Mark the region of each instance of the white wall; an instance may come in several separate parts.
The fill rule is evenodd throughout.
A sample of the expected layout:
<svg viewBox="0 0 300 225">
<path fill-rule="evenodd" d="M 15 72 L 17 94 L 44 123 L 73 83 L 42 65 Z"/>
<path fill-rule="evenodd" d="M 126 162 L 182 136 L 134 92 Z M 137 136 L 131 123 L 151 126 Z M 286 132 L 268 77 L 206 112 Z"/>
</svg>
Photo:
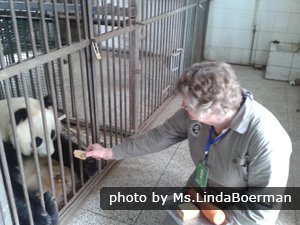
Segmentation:
<svg viewBox="0 0 300 225">
<path fill-rule="evenodd" d="M 245 64 L 249 64 L 251 45 L 254 25 L 256 25 L 256 31 L 255 35 L 251 62 L 255 64 L 265 65 L 267 62 L 269 46 L 270 41 L 277 40 L 281 42 L 300 43 L 300 0 L 212 0 L 208 20 L 207 32 L 204 56 L 207 59 L 226 61 L 232 63 Z"/>
</svg>

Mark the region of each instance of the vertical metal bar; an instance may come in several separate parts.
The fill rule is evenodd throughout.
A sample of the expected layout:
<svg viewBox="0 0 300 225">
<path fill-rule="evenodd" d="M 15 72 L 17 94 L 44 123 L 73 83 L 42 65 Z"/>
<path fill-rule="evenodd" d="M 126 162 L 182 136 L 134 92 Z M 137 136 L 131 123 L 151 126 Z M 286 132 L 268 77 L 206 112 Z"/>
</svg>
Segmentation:
<svg viewBox="0 0 300 225">
<path fill-rule="evenodd" d="M 82 67 L 84 67 L 84 58 L 83 54 L 84 54 L 83 50 L 80 50 L 79 53 L 80 65 L 81 73 L 80 71 L 81 76 L 81 80 L 83 96 L 84 118 L 85 123 L 86 141 L 87 145 L 89 142 L 89 135 L 88 118 L 88 106 L 87 102 L 89 100 L 87 99 L 88 95 L 87 91 L 88 89 L 87 80 L 87 75 L 86 70 Z"/>
<path fill-rule="evenodd" d="M 160 79 L 159 62 L 159 45 L 161 44 L 160 40 L 160 36 L 161 34 L 159 31 L 160 21 L 157 21 L 156 24 L 156 30 L 155 32 L 156 36 L 155 40 L 156 42 L 155 59 L 155 68 L 154 70 L 156 75 L 155 84 L 155 101 L 154 105 L 155 109 L 159 106 L 159 98 L 161 94 Z"/>
<path fill-rule="evenodd" d="M 58 119 L 58 113 L 57 108 L 58 110 L 57 103 L 57 98 L 55 89 L 53 75 L 49 76 L 49 77 L 51 93 L 53 108 L 54 117 L 55 123 L 56 138 L 58 143 L 58 149 L 55 150 L 58 151 L 60 167 L 60 169 L 62 184 L 63 198 L 65 205 L 67 202 L 67 197 L 66 190 L 65 177 L 63 161 L 62 150 L 61 144 L 60 127 L 60 122 Z M 61 60 L 60 63 L 62 63 L 62 60 L 60 59 Z M 60 65 L 60 69 L 61 67 L 63 65 Z M 61 75 L 63 74 L 61 73 L 60 73 Z M 63 93 L 62 96 L 64 96 Z"/>
<path fill-rule="evenodd" d="M 0 200 L 1 198 L 0 205 L 0 224 L 11 225 L 13 225 L 10 209 L 8 204 L 8 200 L 6 195 L 6 191 L 4 183 L 5 182 L 2 175 L 2 170 L 0 166 Z M 4 150 L 1 135 L 0 137 L 0 155 L 2 155 L 1 153 L 5 151 Z"/>
<path fill-rule="evenodd" d="M 149 65 L 148 69 L 149 73 L 149 77 L 148 82 L 149 80 L 148 87 L 148 112 L 147 117 L 150 117 L 152 109 L 151 105 L 152 101 L 152 93 L 151 88 L 153 84 L 153 75 L 151 69 L 153 53 L 152 50 L 152 41 L 153 43 L 152 36 L 152 23 L 150 23 L 149 26 L 149 38 L 150 36 L 149 47 Z M 150 18 L 152 15 L 152 2 L 150 2 Z"/>
<path fill-rule="evenodd" d="M 145 103 L 143 97 L 146 96 L 142 94 L 145 93 L 145 86 L 143 86 L 145 78 L 145 72 L 147 72 L 143 70 L 144 60 L 145 51 L 144 46 L 144 41 L 146 37 L 144 26 L 141 29 L 141 35 L 142 33 L 141 41 L 140 60 L 140 89 L 139 87 L 140 93 L 140 99 L 139 106 L 140 104 L 139 127 L 143 122 L 143 106 Z M 144 1 L 142 1 L 141 4 L 141 19 L 142 21 L 145 17 L 144 9 L 145 7 Z"/>
<path fill-rule="evenodd" d="M 182 49 L 182 52 L 180 56 L 180 61 L 179 63 L 180 69 L 178 77 L 179 77 L 183 70 L 183 62 L 185 50 L 183 45 L 184 31 L 184 19 L 185 15 L 183 11 L 181 14 L 180 21 L 180 29 L 181 33 L 179 46 L 180 45 Z"/>
<path fill-rule="evenodd" d="M 20 41 L 18 30 L 16 17 L 15 13 L 14 4 L 13 0 L 9 0 L 11 14 L 13 27 L 14 32 L 15 40 L 16 47 L 18 52 L 21 52 L 21 47 L 20 43 L 19 39 Z M 22 60 L 22 56 L 20 59 L 18 56 L 18 61 Z M 13 58 L 14 60 L 14 57 Z"/>
<path fill-rule="evenodd" d="M 88 19 L 89 19 L 90 23 L 91 21 L 92 23 L 90 15 L 88 18 L 87 8 L 88 8 L 86 4 L 87 1 L 89 4 L 89 1 L 83 0 L 81 0 L 82 10 L 83 17 L 82 15 L 84 30 L 84 39 L 88 39 L 89 38 L 89 34 Z"/>
<path fill-rule="evenodd" d="M 183 25 L 184 21 L 183 20 L 184 16 L 184 12 L 181 12 L 179 16 L 180 24 L 178 28 L 179 30 L 179 38 L 178 45 L 182 50 L 182 51 L 178 59 L 179 60 L 178 64 L 179 66 L 179 70 L 177 76 L 177 80 L 178 78 L 179 77 L 181 73 L 183 68 L 182 67 L 183 58 L 184 52 L 185 51 L 182 44 L 183 40 L 183 35 L 184 37 L 183 31 L 184 33 Z"/>
<path fill-rule="evenodd" d="M 23 87 L 22 85 L 24 92 L 25 102 L 28 113 L 29 131 L 30 129 L 31 142 L 34 143 L 35 143 L 35 132 L 33 129 L 32 113 L 31 106 L 29 102 L 29 99 L 28 92 L 26 84 L 25 78 L 23 75 L 21 76 Z M 45 204 L 43 196 L 43 188 L 42 184 L 41 177 L 39 162 L 39 158 L 37 152 L 36 145 L 34 144 L 32 145 L 34 158 L 36 171 L 37 175 L 38 187 L 40 196 L 42 196 L 41 199 L 41 203 L 44 209 L 45 209 Z"/>
<path fill-rule="evenodd" d="M 174 15 L 172 15 L 171 17 L 170 15 L 170 20 L 168 26 L 169 34 L 170 34 L 168 38 L 168 52 L 170 59 L 170 66 L 169 68 L 167 78 L 168 76 L 168 84 L 170 87 L 169 92 L 169 96 L 171 95 L 172 91 L 172 70 L 171 66 L 172 56 L 174 47 L 174 32 L 171 32 L 171 31 L 173 28 L 174 19 Z M 170 4 L 170 11 L 172 8 L 172 4 Z"/>
<path fill-rule="evenodd" d="M 143 105 L 145 104 L 144 100 L 145 92 L 145 86 L 143 86 L 145 81 L 145 75 L 146 71 L 144 71 L 144 65 L 145 51 L 144 47 L 145 41 L 144 41 L 146 36 L 145 35 L 144 27 L 142 27 L 141 32 L 141 33 L 143 37 L 141 37 L 141 42 L 140 65 L 140 89 L 139 87 L 140 95 L 140 99 L 139 103 L 140 107 L 140 119 L 139 126 L 141 126 L 143 122 L 143 114 L 144 116 L 143 109 Z"/>
<path fill-rule="evenodd" d="M 97 35 L 101 35 L 101 22 L 100 18 L 101 20 L 100 15 L 100 1 L 96 1 L 97 11 L 97 16 L 96 14 L 97 19 L 97 23 L 98 33 Z"/>
<path fill-rule="evenodd" d="M 115 25 L 115 21 L 114 6 L 114 1 L 111 1 L 111 29 L 113 32 Z M 120 0 L 116 0 L 118 1 Z"/>
<path fill-rule="evenodd" d="M 201 49 L 201 47 L 197 45 L 199 43 L 201 46 L 201 36 L 199 40 L 199 37 L 197 35 L 199 34 L 199 30 L 201 26 L 201 22 L 202 22 L 200 18 L 199 17 L 199 13 L 197 11 L 201 8 L 197 5 L 196 7 L 191 8 L 191 10 L 193 13 L 193 21 L 195 25 L 198 24 L 198 27 L 197 25 L 195 30 L 194 28 L 191 36 L 192 40 L 190 43 L 191 43 L 191 50 L 192 48 L 191 55 L 191 65 L 194 61 L 195 53 L 198 55 L 195 50 L 196 49 Z M 201 54 L 200 50 L 199 52 L 198 50 L 199 55 Z M 202 9 L 202 6 L 201 7 Z"/>
<path fill-rule="evenodd" d="M 166 20 L 165 18 L 161 20 L 160 23 L 161 24 L 159 32 L 160 34 L 160 53 L 159 52 L 160 57 L 159 70 L 157 71 L 160 71 L 160 78 L 159 76 L 160 84 L 160 89 L 159 102 L 161 105 L 163 98 L 163 92 L 165 87 L 164 84 L 164 79 L 165 65 L 166 63 L 164 51 L 166 31 L 164 28 L 165 26 L 165 20 Z"/>
<path fill-rule="evenodd" d="M 62 45 L 61 40 L 61 36 L 60 27 L 59 23 L 57 10 L 56 7 L 56 0 L 53 0 L 53 4 L 54 18 L 56 30 L 56 36 L 57 40 L 58 48 L 61 48 Z"/>
<path fill-rule="evenodd" d="M 70 44 L 71 44 L 72 40 L 71 33 L 70 22 L 69 18 L 68 5 L 68 1 L 66 0 L 64 0 L 64 5 L 65 17 L 66 27 L 67 39 L 67 43 Z"/>
<path fill-rule="evenodd" d="M 129 25 L 132 25 L 132 8 L 136 6 L 135 1 L 136 0 L 128 0 L 129 16 L 128 14 L 129 20 Z"/>
<path fill-rule="evenodd" d="M 90 107 L 90 108 L 93 107 L 94 109 L 94 116 L 93 114 L 94 120 L 96 122 L 91 121 L 92 124 L 91 124 L 95 133 L 94 138 L 95 136 L 93 143 L 97 142 L 97 144 L 100 140 L 100 126 L 99 109 L 100 111 L 98 99 L 99 94 L 99 90 L 97 86 L 95 84 L 99 83 L 98 76 L 97 77 L 96 67 L 99 62 L 95 60 L 95 56 L 93 53 L 91 68 L 89 67 L 90 71 L 91 69 L 92 82 L 90 88 L 92 88 L 93 94 L 93 101 Z M 99 160 L 98 163 L 98 168 L 101 170 L 107 164 L 105 160 Z M 92 24 L 91 23 L 89 24 L 91 31 L 92 29 Z M 93 34 L 90 34 L 90 37 L 94 38 Z M 92 17 L 91 13 L 91 10 L 89 10 L 89 13 Z M 100 55 L 102 54 L 101 49 L 99 53 Z M 100 63 L 102 63 L 102 60 L 100 60 Z M 101 86 L 103 83 L 104 82 L 101 82 Z M 102 108 L 103 110 L 103 106 L 102 104 Z M 105 106 L 104 109 L 106 108 Z"/>
<path fill-rule="evenodd" d="M 30 37 L 32 46 L 33 56 L 36 57 L 37 55 L 36 43 L 35 38 L 33 26 L 31 14 L 31 12 L 29 0 L 25 0 L 27 16 L 27 19 L 29 26 Z"/>
<path fill-rule="evenodd" d="M 122 72 L 121 53 L 121 38 L 119 34 L 117 38 L 118 42 L 118 58 L 119 82 L 119 103 L 120 111 L 119 115 L 120 125 L 120 140 L 122 143 L 123 137 L 123 121 L 126 119 L 123 119 L 123 113 L 122 90 Z M 118 29 L 122 28 L 121 27 L 121 23 L 120 22 L 121 18 L 120 11 L 120 0 L 117 0 L 117 4 L 118 12 L 117 10 L 118 16 Z M 123 6 L 123 10 L 125 10 L 124 4 Z"/>
<path fill-rule="evenodd" d="M 79 121 L 76 104 L 76 98 L 77 100 L 76 94 L 74 78 L 73 63 L 72 58 L 74 58 L 70 55 L 68 55 L 69 74 L 70 80 L 71 97 L 72 101 L 71 100 L 72 114 L 75 119 L 76 123 L 77 136 L 78 144 L 78 148 L 81 149 L 80 140 L 80 136 Z M 80 177 L 81 185 L 83 185 L 84 184 L 83 169 L 82 161 L 80 161 Z M 68 131 L 69 133 L 69 130 Z"/>
<path fill-rule="evenodd" d="M 115 38 L 112 38 L 112 61 L 113 69 L 113 91 L 114 109 L 114 129 L 115 135 L 114 133 L 115 139 L 115 144 L 119 143 L 118 142 L 117 131 L 117 112 L 118 114 L 117 107 L 117 99 L 116 94 L 117 96 L 116 89 L 116 72 L 115 55 Z"/>
<path fill-rule="evenodd" d="M 163 89 L 164 99 L 167 94 L 168 90 L 166 82 L 166 78 L 167 74 L 169 60 L 167 52 L 167 39 L 168 35 L 167 30 L 167 23 L 169 18 L 164 18 L 163 21 L 163 26 L 162 28 L 164 32 L 163 33 L 163 39 L 162 56 L 162 72 L 162 81 L 161 81 Z M 166 6 L 164 3 L 164 13 L 166 10 Z M 164 100 L 163 98 L 162 101 Z"/>
<path fill-rule="evenodd" d="M 156 77 L 156 71 L 154 71 L 154 64 L 156 63 L 155 58 L 155 44 L 157 43 L 155 39 L 155 34 L 154 32 L 156 24 L 154 21 L 152 24 L 151 22 L 151 28 L 152 44 L 151 55 L 151 74 L 152 79 L 151 80 L 151 116 L 154 111 L 155 97 L 155 92 L 154 94 L 155 89 Z M 153 10 L 153 6 L 152 9 L 150 10 Z"/>
<path fill-rule="evenodd" d="M 74 168 L 73 156 L 72 151 L 72 147 L 70 133 L 69 134 L 70 128 L 70 116 L 69 109 L 67 105 L 67 100 L 68 98 L 66 90 L 65 79 L 64 81 L 65 77 L 63 67 L 64 62 L 62 58 L 59 59 L 60 63 L 60 73 L 62 77 L 61 76 L 62 94 L 62 106 L 63 104 L 64 113 L 66 116 L 67 131 L 68 141 L 68 146 L 70 162 L 71 175 L 72 185 L 72 189 L 73 195 L 74 195 L 76 191 L 75 186 L 76 182 Z M 59 151 L 60 156 L 58 157 L 62 156 L 61 153 L 61 151 Z M 60 143 L 60 139 L 58 139 L 58 143 Z M 62 159 L 61 157 L 60 160 Z"/>
<path fill-rule="evenodd" d="M 14 112 L 12 110 L 11 101 L 11 97 L 10 93 L 9 84 L 7 80 L 4 81 L 5 89 L 5 90 L 7 94 L 7 102 L 8 110 L 10 117 L 12 129 L 12 132 L 16 149 L 17 160 L 18 162 L 20 175 L 22 188 L 23 188 L 23 192 L 27 209 L 27 212 L 29 217 L 29 221 L 30 225 L 33 225 L 34 223 L 33 219 L 31 206 L 30 203 L 28 191 L 25 178 L 23 162 L 22 157 L 20 150 L 19 144 L 18 137 L 16 133 L 17 128 L 16 127 Z"/>
<path fill-rule="evenodd" d="M 110 148 L 112 145 L 112 116 L 110 112 L 111 112 L 111 90 L 110 73 L 110 66 L 109 49 L 109 41 L 107 40 L 105 41 L 106 51 L 106 67 L 107 85 L 108 85 L 107 87 L 108 95 L 107 93 L 108 101 L 108 109 L 109 113 L 108 117 L 109 121 L 109 132 Z M 108 31 L 108 17 L 107 4 L 105 1 L 105 33 L 109 32 Z"/>
<path fill-rule="evenodd" d="M 44 13 L 43 2 L 42 0 L 39 0 L 39 6 L 41 13 L 41 18 L 43 34 L 44 45 L 44 49 L 46 54 L 49 53 L 49 46 L 48 42 L 46 26 L 45 21 L 45 17 Z M 49 146 L 50 144 L 48 139 L 46 138 L 45 143 L 46 143 L 47 149 L 47 154 L 49 170 L 50 182 L 51 190 L 54 195 L 55 195 L 55 190 L 53 177 L 53 173 L 51 156 L 49 153 Z M 47 128 L 47 125 L 45 115 L 45 111 L 44 107 L 41 107 L 43 124 L 46 137 L 49 136 L 49 132 Z M 44 105 L 42 89 L 41 84 L 40 76 L 37 76 L 39 92 L 39 98 L 42 106 L 43 105 Z M 46 73 L 50 76 L 52 76 L 52 71 L 50 65 L 50 63 L 47 63 L 47 68 L 46 66 L 48 73 Z"/>
<path fill-rule="evenodd" d="M 177 72 L 176 67 L 177 67 L 176 63 L 177 61 L 177 57 L 176 52 L 178 47 L 177 44 L 177 33 L 178 29 L 177 18 L 178 14 L 174 14 L 176 15 L 172 15 L 172 20 L 171 27 L 174 28 L 175 26 L 174 32 L 173 32 L 171 40 L 172 40 L 171 47 L 171 62 L 172 62 L 171 66 L 170 75 L 170 79 L 171 93 L 173 92 L 174 80 L 175 75 Z"/>
<path fill-rule="evenodd" d="M 104 83 L 104 79 L 103 75 L 104 71 L 103 66 L 103 62 L 101 59 L 99 63 L 100 73 L 100 79 L 101 97 L 102 115 L 103 133 L 103 140 L 106 147 L 107 142 L 106 138 L 107 138 L 106 119 L 106 111 L 105 96 Z M 103 55 L 102 52 L 102 48 L 100 48 L 100 54 Z M 102 46 L 102 43 L 100 43 L 100 46 Z"/>
<path fill-rule="evenodd" d="M 117 105 L 116 88 L 116 69 L 115 52 L 115 37 L 114 37 L 110 40 L 112 40 L 112 70 L 113 76 L 113 93 L 114 111 L 114 128 L 115 144 L 119 143 L 118 142 L 117 131 Z M 111 19 L 112 23 L 111 28 L 113 32 L 114 29 L 115 22 L 114 5 L 114 1 L 112 1 L 111 6 Z"/>
<path fill-rule="evenodd" d="M 45 108 L 43 107 L 44 105 L 43 94 L 42 89 L 40 76 L 37 76 L 38 86 L 38 90 L 39 100 L 41 105 L 42 119 L 44 129 L 44 133 L 45 137 L 49 137 L 50 136 L 49 131 L 47 126 L 47 122 Z M 47 155 L 49 171 L 50 182 L 51 190 L 52 194 L 55 195 L 55 189 L 53 175 L 52 161 L 50 151 L 49 152 L 50 146 L 49 148 L 50 144 L 48 138 L 45 138 L 45 141 L 47 149 Z M 48 77 L 51 77 L 51 73 L 50 76 Z"/>
<path fill-rule="evenodd" d="M 151 114 L 153 113 L 155 109 L 156 99 L 156 89 L 157 75 L 157 71 L 155 70 L 156 58 L 156 53 L 155 48 L 158 42 L 159 41 L 155 39 L 155 32 L 157 24 L 157 21 L 153 22 L 153 28 L 151 32 L 152 34 L 153 43 L 152 54 L 152 86 L 151 103 L 151 108 L 152 106 Z M 151 11 L 153 11 L 153 15 L 157 14 L 156 13 L 156 4 L 157 3 L 153 2 L 154 6 L 153 5 Z"/>
<path fill-rule="evenodd" d="M 97 78 L 95 68 L 96 61 L 95 56 L 92 52 L 92 46 L 88 47 L 90 48 L 86 48 L 87 53 L 86 56 L 90 57 L 86 59 L 90 64 L 88 67 L 88 76 L 90 95 L 90 109 L 91 115 L 92 135 L 92 139 L 93 143 L 98 142 L 100 134 L 99 133 L 99 118 L 97 117 L 98 113 L 98 106 L 97 95 L 98 97 L 97 89 L 94 84 L 97 83 Z M 88 24 L 86 24 L 88 33 L 86 34 L 86 38 L 88 38 L 92 40 L 94 37 L 93 19 L 92 10 L 92 2 L 91 0 L 87 0 L 87 5 L 83 5 L 86 11 L 87 20 Z M 99 168 L 101 168 L 101 165 L 102 161 L 99 161 Z M 85 1 L 83 1 L 82 4 L 85 4 Z"/>
<path fill-rule="evenodd" d="M 155 107 L 157 108 L 160 104 L 161 95 L 162 91 L 161 82 L 160 83 L 161 77 L 161 69 L 160 71 L 161 65 L 161 56 L 160 51 L 162 43 L 161 40 L 162 40 L 161 23 L 162 22 L 160 19 L 158 22 L 157 20 L 156 33 L 156 39 L 157 43 L 156 48 L 156 65 L 155 70 L 157 74 L 156 85 L 156 100 Z M 157 7 L 158 15 L 160 15 L 161 5 L 159 4 L 161 4 L 160 0 L 158 0 L 158 5 Z"/>
<path fill-rule="evenodd" d="M 138 38 L 138 31 L 134 30 L 129 33 L 130 48 L 129 46 L 130 57 L 129 70 L 130 68 L 129 85 L 130 89 L 129 92 L 130 114 L 130 130 L 131 134 L 135 132 L 137 128 L 136 126 L 137 124 L 137 110 L 138 112 L 137 103 L 137 96 L 136 91 L 138 87 L 137 86 L 136 78 L 138 69 L 137 70 L 138 62 L 139 42 L 136 40 L 140 40 Z M 137 6 L 138 2 L 135 0 L 129 0 L 130 9 L 134 8 L 136 12 L 137 10 Z M 130 20 L 133 18 L 131 14 L 131 10 L 130 11 Z M 138 15 L 135 15 L 136 19 Z"/>
<path fill-rule="evenodd" d="M 108 40 L 106 40 L 105 42 L 105 46 L 106 64 L 106 76 L 108 85 L 107 88 L 107 92 L 108 92 L 107 96 L 108 104 L 108 108 L 109 132 L 109 139 L 110 147 L 112 144 L 112 140 L 111 135 L 112 137 L 111 129 L 112 131 L 111 122 L 111 114 L 109 113 L 111 110 L 110 93 L 110 85 L 109 60 L 108 42 Z M 108 17 L 107 4 L 108 3 L 104 2 L 104 13 L 103 18 L 105 23 L 104 25 L 105 31 L 103 32 L 107 33 L 108 31 Z M 106 110 L 106 107 L 103 109 Z M 103 88 L 102 90 L 104 90 Z"/>
<path fill-rule="evenodd" d="M 4 215 L 4 224 L 12 225 L 12 219 L 14 220 L 14 224 L 20 225 L 19 224 L 19 223 L 17 211 L 11 182 L 9 173 L 8 166 L 2 139 L 1 134 L 0 133 L 0 158 L 2 167 L 0 167 L 0 199 L 1 199 L 0 203 L 0 207 L 1 211 Z M 6 188 L 5 190 L 4 181 L 2 176 L 2 172 L 4 174 L 4 178 L 6 182 Z M 8 204 L 8 200 L 10 203 L 11 208 L 11 212 Z M 7 198 L 8 195 L 8 199 Z"/>
<path fill-rule="evenodd" d="M 147 97 L 149 94 L 148 86 L 149 82 L 149 77 L 150 71 L 148 71 L 147 66 L 148 68 L 149 52 L 148 45 L 149 33 L 151 32 L 148 32 L 149 26 L 150 25 L 146 25 L 145 28 L 145 54 L 144 58 L 145 64 L 144 62 L 145 68 L 144 72 L 145 71 L 144 75 L 145 79 L 144 92 L 144 119 L 145 121 L 148 116 L 148 109 L 147 105 L 148 99 Z M 146 0 L 146 10 L 145 17 L 147 20 L 149 13 L 148 6 L 149 2 L 150 1 Z"/>
<path fill-rule="evenodd" d="M 187 43 L 186 38 L 187 34 L 188 20 L 188 10 L 186 10 L 185 12 L 184 10 L 183 23 L 183 33 L 182 42 L 182 46 L 184 50 L 183 58 L 181 64 L 182 64 L 182 68 L 185 68 L 187 66 L 185 62 L 186 60 L 186 45 Z M 185 5 L 187 5 L 188 0 L 185 0 Z"/>
<path fill-rule="evenodd" d="M 75 0 L 75 8 L 76 22 L 76 26 L 78 38 L 78 41 L 81 41 L 82 37 L 81 31 L 80 20 L 80 15 L 78 9 L 79 4 L 78 6 L 78 0 Z"/>
<path fill-rule="evenodd" d="M 143 102 L 143 121 L 145 121 L 147 117 L 147 90 L 148 92 L 147 85 L 147 81 L 148 81 L 147 77 L 149 73 L 147 70 L 147 61 L 148 51 L 147 47 L 148 39 L 148 26 L 147 24 L 144 28 L 143 26 L 144 34 L 145 37 L 143 43 L 144 48 L 143 57 L 144 67 L 143 65 L 144 71 L 143 76 L 144 82 L 143 91 L 144 95 Z"/>
<path fill-rule="evenodd" d="M 204 59 L 204 51 L 206 39 L 207 26 L 208 22 L 208 17 L 209 13 L 210 5 L 211 0 L 209 0 L 205 3 L 205 7 L 204 22 L 203 20 L 204 27 L 202 29 L 202 37 L 201 50 L 200 59 Z"/>
<path fill-rule="evenodd" d="M 154 33 L 153 30 L 154 23 L 151 23 L 150 26 L 150 35 L 151 37 L 149 49 L 149 59 L 150 57 L 149 64 L 149 73 L 150 71 L 149 78 L 149 99 L 148 112 L 148 116 L 149 118 L 152 114 L 153 112 L 153 108 L 154 90 L 153 91 L 155 76 L 153 73 L 154 55 L 153 49 L 155 44 L 155 40 L 153 40 Z"/>
<path fill-rule="evenodd" d="M 128 121 L 129 123 L 128 115 L 127 110 L 128 112 L 127 101 L 128 101 L 127 98 L 127 62 L 126 64 L 127 57 L 126 40 L 126 33 L 124 33 L 123 36 L 124 47 L 123 54 L 124 64 L 123 62 L 124 72 L 124 83 L 123 81 L 124 89 L 124 112 L 125 122 L 124 120 L 125 125 L 124 128 L 127 133 L 128 130 Z M 123 20 L 126 21 L 126 15 L 125 0 L 123 0 L 123 5 L 124 9 L 123 16 Z M 124 27 L 128 25 L 124 23 Z M 127 4 L 127 8 L 129 8 L 128 3 Z M 130 22 L 130 19 L 127 20 Z"/>
<path fill-rule="evenodd" d="M 179 44 L 181 43 L 177 40 L 179 40 L 180 34 L 180 27 L 181 29 L 179 18 L 179 13 L 173 16 L 175 16 L 175 28 L 175 47 L 174 46 L 175 53 L 175 62 L 176 66 L 178 69 L 174 71 L 172 78 L 172 93 L 174 90 L 175 84 L 177 77 L 178 74 L 180 69 L 179 64 L 180 52 L 178 53 L 179 55 L 177 55 L 178 48 L 179 50 L 181 46 Z"/>
<path fill-rule="evenodd" d="M 0 158 L 3 171 L 5 179 L 7 182 L 7 191 L 12 212 L 13 219 L 15 224 L 18 225 L 19 225 L 19 223 L 17 211 L 12 186 L 9 173 L 8 168 L 7 162 L 5 154 L 4 147 L 2 141 L 2 137 L 0 132 Z M 5 69 L 5 64 L 2 47 L 2 43 L 0 40 L 0 65 L 2 69 Z"/>
<path fill-rule="evenodd" d="M 67 202 L 66 186 L 65 181 L 65 177 L 63 159 L 61 141 L 61 136 L 59 135 L 60 131 L 59 126 L 60 122 L 58 120 L 57 103 L 58 97 L 55 90 L 54 85 L 53 77 L 51 74 L 49 77 L 53 105 L 53 109 L 56 127 L 57 140 L 58 146 L 58 150 L 57 148 L 59 158 L 60 170 L 62 180 L 63 200 L 65 205 Z M 54 21 L 55 21 L 56 32 L 57 44 L 59 49 L 62 47 L 61 38 L 60 28 L 56 6 L 56 0 L 53 0 Z M 63 108 L 65 109 L 66 107 L 65 101 L 64 84 L 63 82 L 60 82 L 62 88 L 60 89 L 62 90 L 61 95 Z M 75 178 L 73 164 L 71 164 L 71 176 L 73 193 L 74 193 L 75 187 Z M 63 72 L 62 70 L 63 62 L 62 58 L 58 58 L 59 66 L 59 73 L 62 77 L 60 77 L 61 81 L 63 81 Z M 70 143 L 69 141 L 69 145 L 70 147 Z"/>
</svg>

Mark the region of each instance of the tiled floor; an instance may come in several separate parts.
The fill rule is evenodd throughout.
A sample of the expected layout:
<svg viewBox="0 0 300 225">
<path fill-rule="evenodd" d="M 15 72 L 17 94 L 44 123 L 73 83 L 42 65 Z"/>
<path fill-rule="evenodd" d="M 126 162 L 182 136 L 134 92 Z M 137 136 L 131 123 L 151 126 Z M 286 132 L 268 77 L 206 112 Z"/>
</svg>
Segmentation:
<svg viewBox="0 0 300 225">
<path fill-rule="evenodd" d="M 162 152 L 137 158 L 126 159 L 117 164 L 110 172 L 100 184 L 104 186 L 184 186 L 186 180 L 193 169 L 193 165 L 190 158 L 187 143 L 185 142 L 171 147 Z M 293 142 L 293 151 L 291 159 L 290 174 L 288 186 L 300 186 L 300 173 L 298 172 L 300 163 L 300 112 L 296 112 L 298 107 L 300 110 L 300 86 L 291 87 L 285 82 L 263 79 L 264 71 L 242 66 L 234 66 L 243 87 L 251 91 L 254 95 L 255 99 L 264 105 L 276 115 L 290 135 Z M 94 189 L 92 193 L 81 206 L 75 216 L 74 215 L 67 225 L 109 225 L 150 225 L 161 224 L 165 217 L 166 211 L 104 211 L 100 210 L 99 193 L 100 186 Z M 277 224 L 288 225 L 300 224 L 300 211 L 281 211 Z M 153 126 L 157 125 L 173 114 L 180 107 L 180 100 L 177 96 L 169 104 L 152 125 Z"/>
</svg>

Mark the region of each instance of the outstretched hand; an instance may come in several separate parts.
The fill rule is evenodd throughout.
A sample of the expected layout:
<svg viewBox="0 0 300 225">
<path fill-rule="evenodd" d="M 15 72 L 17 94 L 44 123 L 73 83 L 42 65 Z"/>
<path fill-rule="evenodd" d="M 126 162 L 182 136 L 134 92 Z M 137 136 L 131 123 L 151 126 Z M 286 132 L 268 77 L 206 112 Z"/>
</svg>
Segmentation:
<svg viewBox="0 0 300 225">
<path fill-rule="evenodd" d="M 90 144 L 86 149 L 86 157 L 91 157 L 96 159 L 99 160 L 101 159 L 108 160 L 114 159 L 112 149 L 110 148 L 105 148 L 99 144 L 95 144 L 97 143 L 93 144 Z"/>
</svg>

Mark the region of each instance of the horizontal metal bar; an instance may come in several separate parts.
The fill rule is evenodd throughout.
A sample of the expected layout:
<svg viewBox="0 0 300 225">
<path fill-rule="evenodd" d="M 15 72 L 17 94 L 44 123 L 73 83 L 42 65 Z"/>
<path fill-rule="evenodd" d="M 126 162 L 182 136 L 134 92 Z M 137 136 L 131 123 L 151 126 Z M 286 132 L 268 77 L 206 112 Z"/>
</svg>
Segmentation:
<svg viewBox="0 0 300 225">
<path fill-rule="evenodd" d="M 62 48 L 46 54 L 35 57 L 37 58 L 32 58 L 24 61 L 20 63 L 12 65 L 2 70 L 0 70 L 0 81 L 4 80 L 11 77 L 12 76 L 29 70 L 36 67 L 38 65 L 42 65 L 44 64 L 52 61 L 63 56 L 67 55 L 80 50 L 90 45 L 90 41 L 89 40 L 85 40 L 78 43 L 65 47 Z"/>
<path fill-rule="evenodd" d="M 18 11 L 24 11 L 28 10 L 26 8 L 25 2 L 14 2 L 15 10 Z M 36 12 L 40 10 L 40 8 L 38 4 L 38 2 L 30 2 L 30 10 Z M 9 3 L 10 2 L 4 1 L 0 1 L 0 9 L 3 10 L 10 10 Z M 51 12 L 53 11 L 53 4 L 51 3 L 43 3 L 44 11 Z M 64 4 L 62 3 L 56 3 L 55 8 L 56 6 L 57 12 L 64 12 Z M 75 5 L 73 4 L 68 4 L 67 6 L 70 12 L 75 12 Z M 76 6 L 80 9 L 81 7 L 81 5 Z"/>
<path fill-rule="evenodd" d="M 111 32 L 106 33 L 99 36 L 95 37 L 96 42 L 102 42 L 106 40 L 110 39 L 125 33 L 130 32 L 137 29 L 141 26 L 146 25 L 152 23 L 156 21 L 162 20 L 164 18 L 171 16 L 189 9 L 194 7 L 198 5 L 198 3 L 194 3 L 194 4 L 189 5 L 166 13 L 162 15 L 156 16 L 146 20 L 142 21 L 133 21 L 133 25 L 120 29 L 115 30 Z"/>
<path fill-rule="evenodd" d="M 145 20 L 136 22 L 138 24 L 142 25 L 146 25 L 154 22 L 157 21 L 161 20 L 165 18 L 179 13 L 187 10 L 194 7 L 198 6 L 198 3 L 194 3 L 189 5 L 170 11 L 165 13 Z"/>
<path fill-rule="evenodd" d="M 120 7 L 120 9 L 116 6 L 112 7 L 112 4 L 107 4 L 107 11 L 108 15 L 110 15 L 114 13 L 116 15 L 118 11 L 119 10 L 123 13 L 124 9 L 127 17 L 130 13 L 128 8 L 126 8 Z M 25 11 L 27 10 L 25 2 L 14 2 L 14 6 L 16 11 Z M 30 2 L 30 11 L 35 12 L 39 12 L 40 8 L 38 2 Z M 104 14 L 105 6 L 101 6 L 100 5 L 99 10 L 97 6 L 92 6 L 92 13 L 95 14 L 100 12 L 100 14 Z M 0 1 L 0 9 L 6 11 L 10 11 L 10 9 L 9 2 L 5 1 Z M 44 12 L 45 11 L 49 13 L 54 11 L 52 3 L 43 3 Z M 63 3 L 56 3 L 55 6 L 57 12 L 65 12 L 65 4 Z M 75 4 L 67 4 L 67 9 L 69 13 L 75 13 L 76 9 Z M 81 12 L 82 6 L 81 4 L 77 4 L 78 13 L 79 12 Z M 131 14 L 135 15 L 135 13 L 131 11 Z"/>
</svg>

